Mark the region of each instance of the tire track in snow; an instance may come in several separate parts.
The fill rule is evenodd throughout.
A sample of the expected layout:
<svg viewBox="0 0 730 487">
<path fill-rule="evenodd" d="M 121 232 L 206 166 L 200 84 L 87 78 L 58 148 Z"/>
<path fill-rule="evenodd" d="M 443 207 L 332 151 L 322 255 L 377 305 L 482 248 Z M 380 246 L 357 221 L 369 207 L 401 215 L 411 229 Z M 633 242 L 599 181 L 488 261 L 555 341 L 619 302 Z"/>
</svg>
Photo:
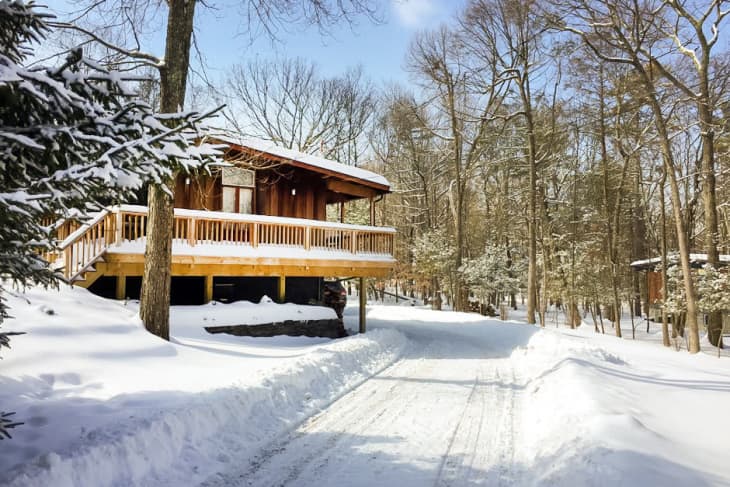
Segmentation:
<svg viewBox="0 0 730 487">
<path fill-rule="evenodd" d="M 394 383 L 387 387 L 370 387 L 374 378 L 388 374 L 408 374 L 403 369 L 408 361 L 400 360 L 339 399 L 322 412 L 304 421 L 301 426 L 294 431 L 275 440 L 251 460 L 244 470 L 236 472 L 226 472 L 210 478 L 200 485 L 205 487 L 226 486 L 280 486 L 289 485 L 298 478 L 306 467 L 323 458 L 335 448 L 345 434 L 352 435 L 366 430 L 385 413 L 391 405 L 387 399 L 398 385 Z M 307 437 L 314 431 L 333 431 L 336 426 L 344 424 L 352 425 L 347 432 L 331 435 L 325 442 L 312 446 L 308 444 Z M 381 404 L 376 408 L 367 410 L 367 414 L 363 415 L 361 404 Z M 297 451 L 296 462 L 290 462 L 291 451 Z M 282 465 L 279 460 L 283 458 L 288 458 Z M 337 408 L 337 414 L 332 414 L 333 408 Z"/>
<path fill-rule="evenodd" d="M 243 465 L 211 477 L 203 485 L 210 487 L 226 485 L 253 486 L 399 485 L 433 485 L 441 487 L 471 485 L 505 485 L 515 482 L 520 474 L 514 470 L 515 415 L 519 413 L 519 396 L 516 392 L 514 371 L 509 359 L 485 358 L 471 345 L 458 345 L 467 349 L 463 359 L 447 353 L 454 344 L 429 343 L 421 349 L 424 356 L 404 358 L 359 386 L 301 425 L 296 430 L 273 441 L 254 458 Z"/>
<path fill-rule="evenodd" d="M 516 446 L 515 418 L 519 413 L 519 402 L 516 392 L 515 374 L 508 359 L 484 359 L 473 390 L 468 399 L 461 417 L 453 433 L 453 440 L 443 458 L 434 486 L 439 487 L 470 485 L 509 485 L 516 482 L 519 474 L 514 461 L 514 453 Z"/>
</svg>

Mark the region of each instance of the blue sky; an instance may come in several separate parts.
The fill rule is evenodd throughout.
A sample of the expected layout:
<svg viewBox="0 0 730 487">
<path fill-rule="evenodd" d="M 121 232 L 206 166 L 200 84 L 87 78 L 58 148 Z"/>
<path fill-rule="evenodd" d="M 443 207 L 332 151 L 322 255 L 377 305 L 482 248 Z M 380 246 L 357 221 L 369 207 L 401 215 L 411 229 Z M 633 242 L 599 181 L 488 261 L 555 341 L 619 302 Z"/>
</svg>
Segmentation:
<svg viewBox="0 0 730 487">
<path fill-rule="evenodd" d="M 376 82 L 407 82 L 407 73 L 403 70 L 404 58 L 412 35 L 419 30 L 432 28 L 448 20 L 462 2 L 453 0 L 380 0 L 385 20 L 383 24 L 375 24 L 363 19 L 353 27 L 346 25 L 339 26 L 327 36 L 322 36 L 316 28 L 293 26 L 286 32 L 279 32 L 279 42 L 272 42 L 262 35 L 251 44 L 250 36 L 240 29 L 241 21 L 234 6 L 214 10 L 201 8 L 196 13 L 196 26 L 199 44 L 205 56 L 210 78 L 217 79 L 229 65 L 255 58 L 298 57 L 314 60 L 326 75 L 340 74 L 348 68 L 360 64 L 369 78 Z M 64 13 L 74 9 L 74 2 L 62 0 L 44 1 L 50 8 Z M 162 34 L 150 36 L 146 49 L 162 56 Z M 231 2 L 213 2 L 212 5 L 224 5 Z"/>
</svg>

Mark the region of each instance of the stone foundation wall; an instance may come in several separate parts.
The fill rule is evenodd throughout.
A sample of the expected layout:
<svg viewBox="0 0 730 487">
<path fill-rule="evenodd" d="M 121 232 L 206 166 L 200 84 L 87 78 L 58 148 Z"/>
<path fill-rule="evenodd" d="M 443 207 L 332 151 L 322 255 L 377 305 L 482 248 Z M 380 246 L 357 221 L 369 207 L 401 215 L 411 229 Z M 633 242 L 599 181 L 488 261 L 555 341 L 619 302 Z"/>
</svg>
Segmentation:
<svg viewBox="0 0 730 487">
<path fill-rule="evenodd" d="M 234 325 L 205 327 L 206 331 L 212 334 L 225 333 L 237 336 L 268 337 L 279 335 L 316 337 L 339 338 L 346 336 L 343 324 L 339 319 L 325 319 L 323 320 L 306 320 L 302 321 L 288 320 L 287 321 L 253 325 Z"/>
</svg>

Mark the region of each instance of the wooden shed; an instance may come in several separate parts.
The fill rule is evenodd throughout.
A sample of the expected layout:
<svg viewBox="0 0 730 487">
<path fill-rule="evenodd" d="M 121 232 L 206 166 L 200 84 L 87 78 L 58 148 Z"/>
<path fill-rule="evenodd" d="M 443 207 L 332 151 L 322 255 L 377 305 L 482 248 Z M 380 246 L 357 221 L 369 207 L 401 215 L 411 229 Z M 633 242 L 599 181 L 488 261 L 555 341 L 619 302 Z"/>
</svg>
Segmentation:
<svg viewBox="0 0 730 487">
<path fill-rule="evenodd" d="M 662 262 L 661 256 L 652 258 L 634 261 L 630 265 L 636 272 L 644 272 L 646 276 L 647 296 L 647 302 L 650 311 L 658 309 L 657 306 L 663 301 L 663 286 L 662 273 L 659 269 Z M 700 268 L 707 263 L 707 254 L 693 253 L 689 256 L 693 268 Z M 670 265 L 677 265 L 679 261 L 679 256 L 675 253 L 668 255 L 667 260 Z M 730 261 L 730 255 L 720 255 L 721 265 L 727 265 Z M 655 318 L 655 316 L 649 316 Z"/>
</svg>

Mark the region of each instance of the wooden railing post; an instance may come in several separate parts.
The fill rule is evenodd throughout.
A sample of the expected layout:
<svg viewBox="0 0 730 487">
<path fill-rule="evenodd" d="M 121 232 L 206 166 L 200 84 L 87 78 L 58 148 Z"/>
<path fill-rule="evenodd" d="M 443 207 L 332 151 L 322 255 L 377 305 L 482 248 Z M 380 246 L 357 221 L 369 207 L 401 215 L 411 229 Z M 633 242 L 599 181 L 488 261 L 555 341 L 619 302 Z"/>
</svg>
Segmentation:
<svg viewBox="0 0 730 487">
<path fill-rule="evenodd" d="M 286 299 L 286 276 L 278 276 L 277 303 L 283 304 Z"/>
<path fill-rule="evenodd" d="M 115 221 L 114 243 L 118 246 L 121 245 L 123 238 L 123 228 L 124 230 L 123 215 L 121 209 L 116 210 Z"/>
<path fill-rule="evenodd" d="M 305 250 L 310 250 L 311 248 L 311 226 L 307 226 L 303 228 L 305 232 L 304 235 L 304 246 Z"/>
<path fill-rule="evenodd" d="M 197 223 L 195 218 L 192 217 L 187 219 L 188 229 L 188 241 L 191 246 L 195 246 L 197 242 Z"/>
<path fill-rule="evenodd" d="M 69 245 L 64 251 L 64 277 L 69 280 L 71 273 L 71 269 L 73 254 L 73 245 Z"/>
<path fill-rule="evenodd" d="M 116 276 L 115 289 L 115 299 L 120 300 L 126 300 L 126 275 L 122 273 Z"/>
<path fill-rule="evenodd" d="M 251 245 L 255 248 L 258 247 L 259 239 L 259 224 L 254 222 L 252 225 Z"/>
<path fill-rule="evenodd" d="M 356 254 L 358 249 L 357 242 L 358 236 L 358 232 L 353 230 L 352 232 L 351 230 L 351 253 Z"/>
</svg>

